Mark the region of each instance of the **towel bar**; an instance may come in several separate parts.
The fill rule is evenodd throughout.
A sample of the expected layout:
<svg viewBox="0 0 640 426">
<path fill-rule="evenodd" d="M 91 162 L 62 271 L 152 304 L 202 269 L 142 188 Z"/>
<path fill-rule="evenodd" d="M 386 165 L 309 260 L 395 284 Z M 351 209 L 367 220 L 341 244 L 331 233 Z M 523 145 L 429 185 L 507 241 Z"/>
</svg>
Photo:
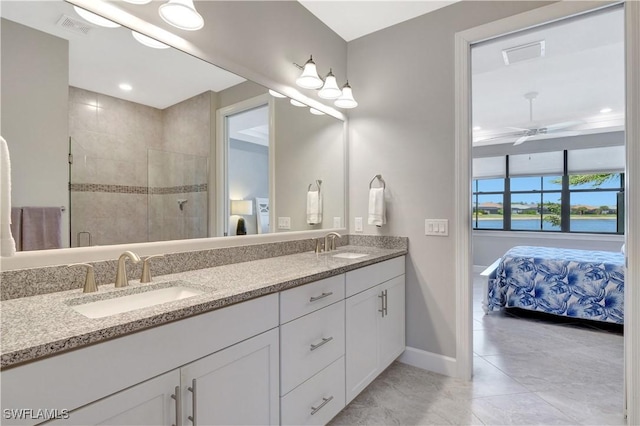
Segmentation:
<svg viewBox="0 0 640 426">
<path fill-rule="evenodd" d="M 386 183 L 380 174 L 376 174 L 372 179 L 369 184 L 369 188 L 371 189 L 373 184 L 377 178 L 378 181 L 379 180 L 382 185 L 382 189 L 386 189 Z"/>
</svg>

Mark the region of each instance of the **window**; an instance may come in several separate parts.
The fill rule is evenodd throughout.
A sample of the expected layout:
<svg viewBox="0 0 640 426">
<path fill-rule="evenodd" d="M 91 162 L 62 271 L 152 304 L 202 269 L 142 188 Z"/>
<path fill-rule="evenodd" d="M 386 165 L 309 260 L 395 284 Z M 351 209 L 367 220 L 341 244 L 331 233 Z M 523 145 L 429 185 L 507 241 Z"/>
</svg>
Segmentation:
<svg viewBox="0 0 640 426">
<path fill-rule="evenodd" d="M 501 230 L 624 234 L 624 173 L 620 172 L 624 165 L 624 147 L 612 147 L 499 157 L 474 161 L 473 202 L 473 229 Z M 502 158 L 504 167 L 500 166 L 500 178 L 492 177 L 485 167 L 481 167 L 479 176 L 475 172 L 475 166 L 498 165 L 497 158 Z"/>
</svg>

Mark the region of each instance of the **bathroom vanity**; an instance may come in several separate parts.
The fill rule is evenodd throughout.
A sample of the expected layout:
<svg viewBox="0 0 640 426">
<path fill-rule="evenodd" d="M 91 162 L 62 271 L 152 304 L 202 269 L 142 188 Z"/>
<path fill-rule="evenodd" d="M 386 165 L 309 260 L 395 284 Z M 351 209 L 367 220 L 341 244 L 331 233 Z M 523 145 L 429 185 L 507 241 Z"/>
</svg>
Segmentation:
<svg viewBox="0 0 640 426">
<path fill-rule="evenodd" d="M 178 285 L 197 290 L 200 294 L 176 301 L 91 319 L 73 309 L 80 303 L 118 298 L 123 290 L 103 285 L 97 294 L 85 295 L 76 290 L 3 301 L 2 392 L 3 424 L 37 424 L 58 414 L 53 424 L 161 424 L 172 425 L 213 424 L 326 424 L 405 350 L 404 279 L 406 249 L 383 249 L 348 245 L 335 252 L 319 254 L 307 252 L 162 276 L 151 284 L 133 285 L 123 291 L 133 293 Z M 52 410 L 35 420 L 38 409 Z"/>
</svg>

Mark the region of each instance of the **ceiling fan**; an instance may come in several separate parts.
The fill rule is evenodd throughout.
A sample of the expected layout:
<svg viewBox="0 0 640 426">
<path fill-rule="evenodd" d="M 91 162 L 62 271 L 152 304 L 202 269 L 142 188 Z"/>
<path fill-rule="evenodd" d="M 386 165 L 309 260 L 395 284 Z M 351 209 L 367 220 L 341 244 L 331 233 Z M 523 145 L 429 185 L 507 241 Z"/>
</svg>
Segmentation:
<svg viewBox="0 0 640 426">
<path fill-rule="evenodd" d="M 483 140 L 502 139 L 506 137 L 517 137 L 513 145 L 516 146 L 521 144 L 534 136 L 558 133 L 558 136 L 574 136 L 579 134 L 581 132 L 573 131 L 566 131 L 566 129 L 582 123 L 582 121 L 572 121 L 562 122 L 540 127 L 533 121 L 533 102 L 537 97 L 539 93 L 534 91 L 524 94 L 524 98 L 529 101 L 529 121 L 532 126 L 527 128 L 509 127 L 508 128 L 516 131 L 504 134 L 505 133 Z"/>
</svg>

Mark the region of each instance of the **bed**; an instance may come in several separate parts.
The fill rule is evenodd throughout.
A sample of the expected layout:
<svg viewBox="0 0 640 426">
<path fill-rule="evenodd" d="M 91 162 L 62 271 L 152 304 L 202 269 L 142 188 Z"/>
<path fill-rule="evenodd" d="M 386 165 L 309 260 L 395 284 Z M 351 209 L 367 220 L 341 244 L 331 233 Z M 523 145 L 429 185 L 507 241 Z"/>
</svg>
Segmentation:
<svg viewBox="0 0 640 426">
<path fill-rule="evenodd" d="M 508 250 L 499 261 L 496 268 L 488 274 L 486 299 L 484 306 L 486 312 L 507 307 L 512 307 L 583 319 L 622 324 L 624 317 L 624 255 L 616 252 L 596 251 L 527 246 L 518 246 Z"/>
</svg>

